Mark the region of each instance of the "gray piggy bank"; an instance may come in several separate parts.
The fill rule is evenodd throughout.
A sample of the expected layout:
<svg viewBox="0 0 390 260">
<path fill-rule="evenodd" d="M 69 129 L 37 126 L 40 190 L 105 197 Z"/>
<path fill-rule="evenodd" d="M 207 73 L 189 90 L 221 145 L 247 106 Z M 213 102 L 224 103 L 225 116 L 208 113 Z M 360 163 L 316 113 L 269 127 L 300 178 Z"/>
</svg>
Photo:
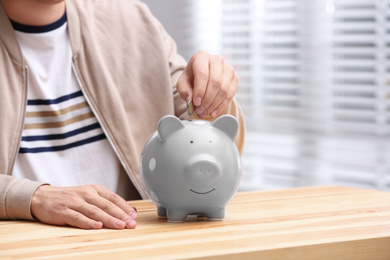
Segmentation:
<svg viewBox="0 0 390 260">
<path fill-rule="evenodd" d="M 140 166 L 140 171 L 143 184 L 152 199 L 157 206 L 159 218 L 168 218 L 168 222 L 180 222 L 185 221 L 188 215 L 206 216 L 210 220 L 222 220 L 225 215 L 225 207 L 238 189 L 241 177 L 241 160 L 239 152 L 235 144 L 234 139 L 238 129 L 238 122 L 233 116 L 229 115 L 220 116 L 211 123 L 203 120 L 181 120 L 174 116 L 167 115 L 160 119 L 157 130 L 146 143 L 142 152 Z"/>
</svg>

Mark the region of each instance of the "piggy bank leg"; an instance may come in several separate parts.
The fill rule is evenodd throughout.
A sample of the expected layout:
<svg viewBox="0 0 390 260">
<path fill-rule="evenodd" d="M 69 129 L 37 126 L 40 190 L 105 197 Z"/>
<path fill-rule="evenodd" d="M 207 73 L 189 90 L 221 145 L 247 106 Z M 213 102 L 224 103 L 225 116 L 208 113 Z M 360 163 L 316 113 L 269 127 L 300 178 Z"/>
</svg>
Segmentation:
<svg viewBox="0 0 390 260">
<path fill-rule="evenodd" d="M 188 214 L 189 213 L 178 210 L 169 210 L 168 208 L 167 213 L 168 222 L 184 222 L 186 219 Z"/>
<path fill-rule="evenodd" d="M 167 218 L 167 215 L 166 208 L 161 206 L 158 206 L 157 211 L 159 219 L 160 218 Z"/>
<path fill-rule="evenodd" d="M 206 212 L 206 214 L 205 214 L 208 219 L 208 220 L 213 221 L 219 221 L 223 220 L 223 219 L 225 216 L 225 208 L 220 208 L 222 209 L 218 209 L 214 211 Z"/>
</svg>

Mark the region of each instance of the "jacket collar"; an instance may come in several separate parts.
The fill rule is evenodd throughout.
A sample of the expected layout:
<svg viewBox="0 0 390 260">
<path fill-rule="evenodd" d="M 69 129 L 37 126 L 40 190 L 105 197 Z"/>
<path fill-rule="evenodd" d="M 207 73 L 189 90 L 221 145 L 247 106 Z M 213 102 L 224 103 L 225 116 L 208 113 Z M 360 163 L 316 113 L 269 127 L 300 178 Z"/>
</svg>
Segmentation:
<svg viewBox="0 0 390 260">
<path fill-rule="evenodd" d="M 80 49 L 81 49 L 82 43 L 81 38 L 82 40 L 81 33 L 81 24 L 80 20 L 79 11 L 76 6 L 74 2 L 75 1 L 65 1 L 66 10 L 67 16 L 68 30 L 71 44 L 73 52 L 73 57 L 76 59 Z"/>
<path fill-rule="evenodd" d="M 0 26 L 1 30 L 0 35 L 0 41 L 5 47 L 13 60 L 24 66 L 25 64 L 23 57 L 23 55 L 20 47 L 15 33 L 10 21 L 3 8 L 2 4 L 0 2 Z"/>
<path fill-rule="evenodd" d="M 0 41 L 5 47 L 12 58 L 21 65 L 25 66 L 25 63 L 21 49 L 15 33 L 11 23 L 0 1 L 0 26 L 1 30 L 0 37 Z M 81 36 L 80 19 L 77 8 L 73 2 L 74 1 L 66 1 L 66 5 L 67 19 L 69 35 L 72 47 L 74 59 L 79 51 L 81 47 Z"/>
</svg>

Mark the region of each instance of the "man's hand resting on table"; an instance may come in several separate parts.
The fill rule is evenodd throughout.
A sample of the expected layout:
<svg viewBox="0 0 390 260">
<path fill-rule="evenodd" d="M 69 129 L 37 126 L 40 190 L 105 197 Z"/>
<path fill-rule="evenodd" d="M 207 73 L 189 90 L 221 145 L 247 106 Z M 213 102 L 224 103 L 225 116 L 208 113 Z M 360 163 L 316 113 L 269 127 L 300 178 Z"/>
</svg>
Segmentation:
<svg viewBox="0 0 390 260">
<path fill-rule="evenodd" d="M 68 225 L 85 229 L 99 229 L 103 227 L 114 229 L 135 228 L 137 215 L 135 209 L 128 204 L 124 199 L 100 185 L 91 185 L 72 187 L 57 187 L 46 185 L 38 187 L 32 198 L 31 205 L 31 211 L 33 216 L 40 221 L 44 223 L 56 225 Z"/>
</svg>

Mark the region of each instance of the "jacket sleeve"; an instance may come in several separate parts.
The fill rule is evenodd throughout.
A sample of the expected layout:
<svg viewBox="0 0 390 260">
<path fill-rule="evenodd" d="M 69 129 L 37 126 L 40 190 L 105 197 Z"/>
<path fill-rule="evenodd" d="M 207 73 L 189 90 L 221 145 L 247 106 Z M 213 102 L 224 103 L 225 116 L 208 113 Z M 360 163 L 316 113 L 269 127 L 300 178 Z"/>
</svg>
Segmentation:
<svg viewBox="0 0 390 260">
<path fill-rule="evenodd" d="M 44 183 L 32 181 L 25 179 L 18 179 L 14 177 L 0 174 L 0 219 L 19 219 L 34 220 L 30 210 L 31 199 L 36 189 Z"/>
</svg>

